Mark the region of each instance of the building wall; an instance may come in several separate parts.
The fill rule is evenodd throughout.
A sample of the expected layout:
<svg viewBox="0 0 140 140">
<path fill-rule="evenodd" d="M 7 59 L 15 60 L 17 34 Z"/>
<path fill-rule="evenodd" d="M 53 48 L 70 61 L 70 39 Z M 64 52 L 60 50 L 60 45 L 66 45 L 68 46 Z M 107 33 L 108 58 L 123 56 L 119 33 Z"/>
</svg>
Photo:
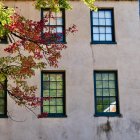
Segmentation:
<svg viewBox="0 0 140 140">
<path fill-rule="evenodd" d="M 140 69 L 140 33 L 139 35 L 140 25 L 138 3 L 137 1 L 128 1 L 96 2 L 97 7 L 114 7 L 115 28 L 116 44 L 106 45 L 90 45 L 91 39 L 90 11 L 83 3 L 76 1 L 72 2 L 73 9 L 70 11 L 66 11 L 66 26 L 68 27 L 74 23 L 78 28 L 78 32 L 74 35 L 67 36 L 67 44 L 68 48 L 62 52 L 62 58 L 59 63 L 59 66 L 56 70 L 65 70 L 66 74 L 66 110 L 67 118 L 47 118 L 37 119 L 35 115 L 22 107 L 17 106 L 8 96 L 8 111 L 12 119 L 9 117 L 8 119 L 0 118 L 0 140 L 88 140 L 140 140 L 140 112 L 139 114 L 140 107 L 139 101 L 140 93 L 140 75 L 139 77 Z M 119 95 L 120 111 L 123 117 L 94 117 L 94 91 L 93 70 L 118 70 L 118 75 Z M 20 12 L 28 18 L 31 18 L 35 20 L 40 19 L 40 11 L 35 10 L 31 2 L 24 2 L 12 1 L 5 4 L 12 6 L 17 6 L 20 8 Z M 38 95 L 40 95 L 41 74 L 38 70 L 36 77 L 30 80 L 30 83 L 35 84 L 34 80 L 38 86 Z M 53 68 L 48 67 L 47 70 L 55 70 Z M 39 114 L 40 109 L 36 110 Z M 110 123 L 106 123 L 108 119 Z M 1 48 L 5 47 L 2 44 Z"/>
</svg>

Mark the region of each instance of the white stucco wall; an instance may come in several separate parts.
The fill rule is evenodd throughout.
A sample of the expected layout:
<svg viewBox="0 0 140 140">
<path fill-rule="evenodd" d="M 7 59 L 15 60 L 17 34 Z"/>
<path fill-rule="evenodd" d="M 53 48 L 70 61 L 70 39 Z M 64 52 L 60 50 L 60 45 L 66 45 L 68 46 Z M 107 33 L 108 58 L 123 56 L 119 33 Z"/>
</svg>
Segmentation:
<svg viewBox="0 0 140 140">
<path fill-rule="evenodd" d="M 90 11 L 83 3 L 75 1 L 76 2 L 71 2 L 74 8 L 70 11 L 66 11 L 66 26 L 68 27 L 74 23 L 78 28 L 78 32 L 74 35 L 67 36 L 67 42 L 68 48 L 62 52 L 62 58 L 57 69 L 66 71 L 66 110 L 67 118 L 48 118 L 38 119 L 30 112 L 23 108 L 19 107 L 8 97 L 8 110 L 13 119 L 24 122 L 16 122 L 11 120 L 10 118 L 6 119 L 0 119 L 0 140 L 133 140 L 140 140 L 140 105 L 139 101 L 140 97 L 140 36 L 139 32 L 140 30 L 140 23 L 138 9 L 138 2 L 123 2 L 119 1 L 113 2 L 96 2 L 96 5 L 100 7 L 114 7 L 115 31 L 116 40 L 117 44 L 113 45 L 90 45 L 91 38 L 90 15 Z M 94 98 L 93 75 L 93 70 L 118 70 L 119 95 L 120 111 L 123 117 L 110 117 L 109 119 L 111 127 L 111 131 L 104 131 L 105 125 L 104 125 L 107 121 L 108 117 L 94 117 Z M 40 12 L 36 10 L 32 6 L 32 2 L 19 2 L 6 2 L 8 5 L 20 7 L 21 11 L 27 18 L 40 19 Z M 40 71 L 37 71 L 36 77 L 30 82 L 33 83 L 36 79 L 38 86 L 38 93 L 40 96 Z M 54 70 L 54 68 L 49 68 L 46 70 Z"/>
</svg>

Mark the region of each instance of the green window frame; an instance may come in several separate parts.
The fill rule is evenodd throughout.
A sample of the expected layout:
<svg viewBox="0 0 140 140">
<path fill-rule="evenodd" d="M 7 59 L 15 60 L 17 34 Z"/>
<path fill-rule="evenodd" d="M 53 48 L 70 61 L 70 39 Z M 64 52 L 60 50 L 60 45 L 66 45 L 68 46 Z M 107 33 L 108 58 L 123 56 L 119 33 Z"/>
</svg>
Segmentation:
<svg viewBox="0 0 140 140">
<path fill-rule="evenodd" d="M 7 118 L 7 80 L 5 80 L 5 81 L 0 83 L 0 118 Z"/>
<path fill-rule="evenodd" d="M 65 94 L 65 72 L 59 71 L 42 71 L 41 74 L 41 79 L 42 83 L 41 94 L 42 97 L 51 97 L 50 100 L 45 101 L 45 100 L 42 101 L 41 112 L 44 113 L 48 112 L 48 117 L 66 117 L 66 112 L 65 101 L 66 103 Z"/>
<path fill-rule="evenodd" d="M 41 9 L 41 19 L 42 19 L 46 16 L 48 17 L 48 21 L 44 24 L 46 25 L 43 30 L 42 35 L 44 37 L 45 32 L 50 33 L 50 34 L 51 35 L 46 38 L 45 39 L 49 42 L 51 43 L 49 44 L 58 43 L 66 43 L 65 30 L 65 9 L 60 9 L 60 11 L 58 12 L 53 12 L 48 8 L 46 9 Z"/>
<path fill-rule="evenodd" d="M 118 84 L 117 71 L 94 71 L 94 86 L 95 92 L 94 90 L 95 98 L 95 116 L 116 116 L 120 115 L 119 107 L 119 103 L 118 88 Z"/>
<path fill-rule="evenodd" d="M 112 9 L 104 9 L 99 8 L 97 12 L 93 11 L 91 11 L 91 39 L 91 44 L 116 44 L 115 40 L 115 36 L 114 21 L 114 10 Z"/>
</svg>

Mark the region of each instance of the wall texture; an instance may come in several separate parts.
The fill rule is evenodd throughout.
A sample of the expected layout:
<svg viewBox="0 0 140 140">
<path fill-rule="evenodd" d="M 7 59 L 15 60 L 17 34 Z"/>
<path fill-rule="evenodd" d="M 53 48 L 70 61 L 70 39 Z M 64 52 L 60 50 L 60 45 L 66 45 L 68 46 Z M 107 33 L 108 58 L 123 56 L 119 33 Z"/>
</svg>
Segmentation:
<svg viewBox="0 0 140 140">
<path fill-rule="evenodd" d="M 95 2 L 98 7 L 114 7 L 115 29 L 115 35 L 117 44 L 113 45 L 90 45 L 91 38 L 90 15 L 90 10 L 82 3 L 77 1 L 71 2 L 74 8 L 70 11 L 66 11 L 66 26 L 68 27 L 74 23 L 78 26 L 78 32 L 74 35 L 67 36 L 67 41 L 68 49 L 62 52 L 62 59 L 60 60 L 58 70 L 66 70 L 66 110 L 67 118 L 48 118 L 38 119 L 30 112 L 23 108 L 19 107 L 8 97 L 8 111 L 12 117 L 12 118 L 22 122 L 16 122 L 10 119 L 0 119 L 0 140 L 133 140 L 140 140 L 140 105 L 139 101 L 140 97 L 140 46 L 140 25 L 138 3 L 137 1 L 131 2 L 123 2 L 119 1 L 109 2 Z M 94 117 L 94 97 L 93 74 L 93 70 L 117 70 L 118 72 L 119 91 L 120 111 L 123 117 Z M 30 1 L 26 2 L 11 1 L 6 3 L 6 4 L 13 7 L 17 6 L 20 8 L 20 12 L 28 18 L 36 20 L 40 19 L 40 11 L 35 10 Z M 35 78 L 29 81 L 34 84 L 35 79 L 38 86 L 38 95 L 40 95 L 41 74 L 38 70 Z M 49 68 L 46 70 L 54 70 L 54 68 Z M 1 49 L 5 46 L 1 45 Z M 36 112 L 40 112 L 39 108 Z"/>
</svg>

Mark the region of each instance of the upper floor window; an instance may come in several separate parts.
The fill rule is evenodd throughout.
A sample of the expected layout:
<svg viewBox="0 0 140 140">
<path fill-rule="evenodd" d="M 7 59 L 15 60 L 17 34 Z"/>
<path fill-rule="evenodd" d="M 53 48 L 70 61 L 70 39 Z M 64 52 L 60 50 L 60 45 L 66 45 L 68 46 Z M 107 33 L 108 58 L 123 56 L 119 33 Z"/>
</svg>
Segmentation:
<svg viewBox="0 0 140 140">
<path fill-rule="evenodd" d="M 46 112 L 48 113 L 48 117 L 65 117 L 65 72 L 61 72 L 57 71 L 59 72 L 54 71 L 56 72 L 48 71 L 43 71 L 42 74 L 41 78 L 42 80 L 42 97 L 51 97 L 50 100 L 45 101 L 44 99 L 43 102 L 41 109 L 41 112 L 46 113 Z"/>
<path fill-rule="evenodd" d="M 47 17 L 45 18 L 49 18 L 48 19 L 45 24 L 46 25 L 43 31 L 43 35 L 45 33 L 50 33 L 46 35 L 48 36 L 44 38 L 47 39 L 48 42 L 53 43 L 65 43 L 65 11 L 66 10 L 62 9 L 58 12 L 57 13 L 53 12 L 49 9 L 43 9 L 42 8 L 41 13 L 42 18 Z"/>
<path fill-rule="evenodd" d="M 98 116 L 114 116 L 119 115 L 119 106 L 118 89 L 117 72 L 115 71 L 94 71 L 94 80 L 95 96 L 95 115 Z"/>
<path fill-rule="evenodd" d="M 98 9 L 98 11 L 97 12 L 91 11 L 91 43 L 96 44 L 108 44 L 115 43 L 115 39 L 114 26 L 114 20 L 113 9 Z"/>
<path fill-rule="evenodd" d="M 6 84 L 7 86 L 6 81 L 3 82 L 1 82 L 0 85 L 0 118 L 3 117 L 7 117 L 7 95 L 6 88 L 7 90 Z"/>
</svg>

